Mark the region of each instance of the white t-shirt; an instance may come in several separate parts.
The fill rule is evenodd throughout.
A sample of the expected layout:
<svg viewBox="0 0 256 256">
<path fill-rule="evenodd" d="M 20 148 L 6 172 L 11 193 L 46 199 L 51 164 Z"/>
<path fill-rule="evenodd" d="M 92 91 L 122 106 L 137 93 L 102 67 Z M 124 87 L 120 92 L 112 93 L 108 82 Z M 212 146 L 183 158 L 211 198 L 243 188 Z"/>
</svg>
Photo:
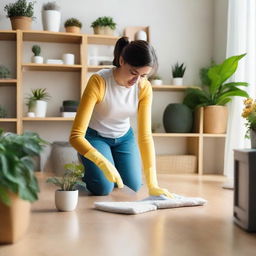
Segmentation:
<svg viewBox="0 0 256 256">
<path fill-rule="evenodd" d="M 113 74 L 113 69 L 103 69 L 96 73 L 99 75 L 105 80 L 105 93 L 102 101 L 95 105 L 89 125 L 89 127 L 97 131 L 101 136 L 111 138 L 118 138 L 122 136 L 129 130 L 130 126 L 130 117 L 136 115 L 138 107 L 139 93 L 139 87 L 137 83 L 130 88 L 118 85 L 114 79 Z"/>
</svg>

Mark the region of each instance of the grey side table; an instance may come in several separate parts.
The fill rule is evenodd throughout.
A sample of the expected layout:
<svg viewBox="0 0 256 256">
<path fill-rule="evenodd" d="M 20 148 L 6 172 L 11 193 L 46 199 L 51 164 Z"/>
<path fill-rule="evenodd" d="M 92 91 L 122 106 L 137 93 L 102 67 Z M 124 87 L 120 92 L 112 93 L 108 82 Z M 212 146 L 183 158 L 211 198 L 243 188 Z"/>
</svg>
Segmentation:
<svg viewBox="0 0 256 256">
<path fill-rule="evenodd" d="M 237 150 L 234 150 L 234 219 L 235 223 L 247 231 L 252 232 L 256 232 L 256 149 L 241 149 Z"/>
</svg>

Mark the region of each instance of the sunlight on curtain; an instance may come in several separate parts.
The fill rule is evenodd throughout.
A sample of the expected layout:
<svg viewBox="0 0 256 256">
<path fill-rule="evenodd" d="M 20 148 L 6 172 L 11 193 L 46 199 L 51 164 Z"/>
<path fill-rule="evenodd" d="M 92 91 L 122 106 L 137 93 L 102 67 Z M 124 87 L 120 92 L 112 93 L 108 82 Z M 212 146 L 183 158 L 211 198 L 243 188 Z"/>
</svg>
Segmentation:
<svg viewBox="0 0 256 256">
<path fill-rule="evenodd" d="M 239 63 L 238 69 L 232 80 L 237 82 L 244 81 L 249 83 L 249 87 L 243 87 L 253 99 L 256 97 L 256 79 L 255 75 L 256 71 L 256 37 L 255 39 L 256 31 L 256 7 L 255 0 L 229 0 L 228 15 L 228 29 L 227 46 L 226 57 L 247 53 L 247 54 Z M 249 140 L 244 138 L 245 132 L 245 119 L 241 117 L 243 106 L 243 98 L 239 97 L 235 97 L 228 107 L 229 109 L 229 119 L 227 131 L 227 136 L 225 148 L 225 152 L 224 175 L 225 175 L 232 179 L 233 177 L 233 166 L 234 162 L 233 153 L 233 149 L 250 148 L 251 146 Z"/>
</svg>

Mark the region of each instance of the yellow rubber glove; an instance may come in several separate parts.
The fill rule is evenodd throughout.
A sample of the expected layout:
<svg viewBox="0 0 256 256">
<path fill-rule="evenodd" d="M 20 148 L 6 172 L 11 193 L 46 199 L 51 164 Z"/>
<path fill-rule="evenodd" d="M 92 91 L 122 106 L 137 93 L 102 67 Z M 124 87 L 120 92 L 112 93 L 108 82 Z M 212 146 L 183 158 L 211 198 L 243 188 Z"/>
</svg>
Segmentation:
<svg viewBox="0 0 256 256">
<path fill-rule="evenodd" d="M 170 198 L 174 198 L 174 196 L 168 190 L 164 188 L 160 188 L 158 185 L 157 181 L 156 172 L 154 168 L 149 168 L 145 170 L 144 171 L 144 172 L 148 188 L 149 194 L 149 195 L 153 196 L 157 196 L 164 195 Z"/>
<path fill-rule="evenodd" d="M 84 156 L 96 164 L 102 171 L 107 179 L 111 182 L 117 183 L 118 188 L 123 188 L 124 185 L 119 173 L 118 172 L 113 164 L 108 161 L 104 156 L 95 149 L 93 148 L 94 149 L 90 149 Z"/>
</svg>

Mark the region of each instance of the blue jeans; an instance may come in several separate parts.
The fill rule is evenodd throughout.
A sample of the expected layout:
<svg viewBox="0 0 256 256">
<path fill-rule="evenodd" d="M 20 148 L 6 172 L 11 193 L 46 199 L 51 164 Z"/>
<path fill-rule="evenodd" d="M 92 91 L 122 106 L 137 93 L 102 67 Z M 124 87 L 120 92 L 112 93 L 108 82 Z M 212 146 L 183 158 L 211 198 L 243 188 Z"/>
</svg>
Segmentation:
<svg viewBox="0 0 256 256">
<path fill-rule="evenodd" d="M 90 143 L 96 149 L 103 155 L 113 164 L 114 164 L 120 175 L 122 179 L 124 184 L 130 188 L 135 191 L 139 190 L 142 184 L 141 171 L 141 163 L 138 149 L 132 128 L 131 127 L 126 134 L 119 138 L 108 138 L 100 136 L 97 131 L 88 127 L 85 137 Z M 103 173 L 98 166 L 88 159 L 81 155 L 79 155 L 85 168 L 85 172 L 83 180 L 86 184 L 87 188 L 92 194 L 97 195 L 108 195 L 113 189 L 115 184 L 107 180 Z"/>
</svg>

